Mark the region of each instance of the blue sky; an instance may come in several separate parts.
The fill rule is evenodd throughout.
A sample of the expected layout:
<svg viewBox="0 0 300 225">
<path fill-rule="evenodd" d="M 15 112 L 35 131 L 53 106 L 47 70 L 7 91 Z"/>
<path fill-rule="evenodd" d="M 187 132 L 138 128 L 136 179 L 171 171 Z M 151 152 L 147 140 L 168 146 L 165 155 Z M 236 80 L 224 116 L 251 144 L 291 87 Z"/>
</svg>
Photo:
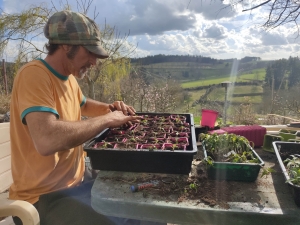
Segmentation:
<svg viewBox="0 0 300 225">
<path fill-rule="evenodd" d="M 111 26 L 115 26 L 121 36 L 130 33 L 128 40 L 131 44 L 139 46 L 132 57 L 140 57 L 150 55 L 162 54 L 169 55 L 198 55 L 220 59 L 235 58 L 241 58 L 247 56 L 261 57 L 263 60 L 285 58 L 299 56 L 300 38 L 296 38 L 296 33 L 295 26 L 283 26 L 272 30 L 266 33 L 260 26 L 266 13 L 260 9 L 251 12 L 251 18 L 249 12 L 242 13 L 242 8 L 238 7 L 234 8 L 228 7 L 228 0 L 218 1 L 220 0 L 169 0 L 94 0 L 88 13 L 91 18 L 94 18 L 94 10 L 99 13 L 95 20 L 100 27 L 103 27 L 105 22 Z M 0 5 L 3 10 L 8 13 L 13 13 L 18 12 L 33 5 L 45 4 L 51 7 L 51 1 L 29 0 L 0 0 Z M 69 3 L 74 11 L 78 11 L 74 0 L 68 0 Z M 62 1 L 52 0 L 57 9 L 61 9 L 60 2 Z M 45 43 L 47 40 L 40 36 L 38 42 Z M 8 55 L 13 53 L 8 49 Z"/>
</svg>

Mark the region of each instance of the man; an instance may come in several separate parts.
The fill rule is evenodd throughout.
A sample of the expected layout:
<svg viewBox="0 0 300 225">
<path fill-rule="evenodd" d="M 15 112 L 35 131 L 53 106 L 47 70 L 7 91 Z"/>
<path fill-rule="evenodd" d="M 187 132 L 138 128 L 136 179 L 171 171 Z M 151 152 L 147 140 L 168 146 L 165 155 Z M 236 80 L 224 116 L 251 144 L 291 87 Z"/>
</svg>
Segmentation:
<svg viewBox="0 0 300 225">
<path fill-rule="evenodd" d="M 13 182 L 9 191 L 9 198 L 24 200 L 33 204 L 38 210 L 42 225 L 50 224 L 54 225 L 65 224 L 123 224 L 124 220 L 104 216 L 95 212 L 90 205 L 90 196 L 91 182 L 83 183 L 85 168 L 84 155 L 82 144 L 95 136 L 105 129 L 120 126 L 140 118 L 135 115 L 134 108 L 125 104 L 121 101 L 117 101 L 112 104 L 107 104 L 85 98 L 82 93 L 75 78 L 82 78 L 85 74 L 89 67 L 96 65 L 97 58 L 107 58 L 109 54 L 100 46 L 100 32 L 94 21 L 82 14 L 69 11 L 56 12 L 50 17 L 44 29 L 44 35 L 50 40 L 46 46 L 48 53 L 45 59 L 34 60 L 21 68 L 14 80 L 11 103 L 11 120 L 10 124 L 12 168 Z M 22 224 L 18 217 L 14 217 L 15 224 Z M 81 121 L 81 115 L 93 118 Z"/>
</svg>

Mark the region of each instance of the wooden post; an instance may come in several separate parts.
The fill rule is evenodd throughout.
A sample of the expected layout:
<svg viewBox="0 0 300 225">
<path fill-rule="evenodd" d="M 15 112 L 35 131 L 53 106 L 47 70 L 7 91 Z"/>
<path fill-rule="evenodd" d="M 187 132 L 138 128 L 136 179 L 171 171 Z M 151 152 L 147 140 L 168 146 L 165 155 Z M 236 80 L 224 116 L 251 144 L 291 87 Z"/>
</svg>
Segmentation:
<svg viewBox="0 0 300 225">
<path fill-rule="evenodd" d="M 2 60 L 3 68 L 3 72 L 4 82 L 5 92 L 7 96 L 8 94 L 8 90 L 7 81 L 6 70 L 5 59 Z"/>
</svg>

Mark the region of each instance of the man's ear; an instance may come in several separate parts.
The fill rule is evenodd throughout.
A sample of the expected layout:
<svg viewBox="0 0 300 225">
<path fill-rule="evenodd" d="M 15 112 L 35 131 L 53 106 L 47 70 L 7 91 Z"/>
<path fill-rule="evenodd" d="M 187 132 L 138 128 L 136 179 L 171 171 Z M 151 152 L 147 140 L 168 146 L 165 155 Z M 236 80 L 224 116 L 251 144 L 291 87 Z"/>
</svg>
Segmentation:
<svg viewBox="0 0 300 225">
<path fill-rule="evenodd" d="M 71 48 L 71 46 L 69 45 L 61 45 L 62 49 L 66 52 L 69 52 Z"/>
</svg>

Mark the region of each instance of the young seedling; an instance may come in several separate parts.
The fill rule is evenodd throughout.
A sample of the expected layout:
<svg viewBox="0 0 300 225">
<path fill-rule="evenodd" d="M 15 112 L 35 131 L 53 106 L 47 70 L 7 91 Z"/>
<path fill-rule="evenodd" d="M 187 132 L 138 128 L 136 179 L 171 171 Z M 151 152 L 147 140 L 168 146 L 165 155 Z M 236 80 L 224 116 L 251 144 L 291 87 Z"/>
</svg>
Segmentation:
<svg viewBox="0 0 300 225">
<path fill-rule="evenodd" d="M 298 155 L 293 155 L 289 156 L 292 158 L 288 158 L 283 162 L 286 164 L 286 168 L 290 177 L 290 179 L 286 181 L 289 182 L 290 182 L 296 185 L 300 185 L 300 155 L 296 154 Z"/>
<path fill-rule="evenodd" d="M 197 192 L 197 184 L 195 183 L 191 183 L 189 186 L 191 190 L 195 190 L 196 194 Z"/>
<path fill-rule="evenodd" d="M 266 177 L 272 173 L 272 172 L 276 172 L 275 171 L 273 168 L 269 167 L 270 168 L 263 168 L 262 171 L 261 178 L 265 176 L 265 178 L 268 178 Z"/>
</svg>

